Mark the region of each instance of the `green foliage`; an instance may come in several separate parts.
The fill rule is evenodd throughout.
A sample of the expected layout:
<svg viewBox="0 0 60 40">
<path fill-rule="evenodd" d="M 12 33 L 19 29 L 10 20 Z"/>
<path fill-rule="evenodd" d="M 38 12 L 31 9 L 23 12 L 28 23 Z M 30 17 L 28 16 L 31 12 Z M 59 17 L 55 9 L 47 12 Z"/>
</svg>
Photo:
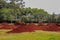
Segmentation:
<svg viewBox="0 0 60 40">
<path fill-rule="evenodd" d="M 56 18 L 56 22 L 59 23 L 60 23 L 60 14 L 58 14 L 58 16 Z"/>
<path fill-rule="evenodd" d="M 23 0 L 10 0 L 12 2 L 8 3 L 5 1 L 4 0 L 0 0 L 0 4 L 1 4 L 1 6 L 4 6 L 0 9 L 0 19 L 2 19 L 2 20 L 10 20 L 10 19 L 13 19 L 18 21 L 18 20 L 29 21 L 31 22 L 31 21 L 36 21 L 36 22 L 39 22 L 39 21 L 47 21 L 47 19 L 49 19 L 49 21 L 53 20 L 54 21 L 56 20 L 54 18 L 51 18 L 51 17 L 54 17 L 54 15 L 51 16 L 50 19 L 48 18 L 48 15 L 50 15 L 50 14 L 48 14 L 48 12 L 43 9 L 38 9 L 38 8 L 31 8 L 29 7 L 29 8 L 22 8 L 22 7 L 20 7 L 22 5 L 23 6 L 24 4 Z M 17 4 L 14 1 L 19 2 L 19 1 L 22 1 L 20 3 L 18 3 Z M 20 3 L 23 2 L 21 5 Z M 50 19 L 52 19 L 50 20 Z M 11 16 L 10 16 L 11 15 Z M 13 20 L 12 21 L 13 21 Z"/>
</svg>

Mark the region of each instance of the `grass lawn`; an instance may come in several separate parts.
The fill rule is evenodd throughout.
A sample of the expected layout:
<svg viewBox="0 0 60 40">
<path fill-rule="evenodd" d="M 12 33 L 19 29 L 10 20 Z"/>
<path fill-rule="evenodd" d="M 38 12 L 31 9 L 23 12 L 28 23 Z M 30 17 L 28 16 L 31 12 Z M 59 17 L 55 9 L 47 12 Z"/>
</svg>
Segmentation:
<svg viewBox="0 0 60 40">
<path fill-rule="evenodd" d="M 30 32 L 17 33 L 13 34 L 14 33 L 10 34 L 9 34 L 4 33 L 10 30 L 8 30 L 0 30 L 0 40 L 60 40 L 60 32 L 52 32 L 42 31 Z"/>
</svg>

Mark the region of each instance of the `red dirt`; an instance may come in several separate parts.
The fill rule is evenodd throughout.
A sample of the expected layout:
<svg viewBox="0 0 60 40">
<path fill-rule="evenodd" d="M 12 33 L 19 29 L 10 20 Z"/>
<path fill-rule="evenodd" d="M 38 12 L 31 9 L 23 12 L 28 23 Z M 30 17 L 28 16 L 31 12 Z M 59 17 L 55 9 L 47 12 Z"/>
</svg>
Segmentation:
<svg viewBox="0 0 60 40">
<path fill-rule="evenodd" d="M 29 24 L 20 25 L 18 28 L 11 30 L 13 31 L 7 32 L 10 33 L 16 33 L 27 32 L 34 32 L 36 28 L 35 26 L 37 26 L 33 23 L 29 23 Z"/>
<path fill-rule="evenodd" d="M 18 23 L 9 25 L 8 23 L 1 23 L 0 25 L 0 29 L 13 29 L 10 31 L 6 33 L 15 33 L 28 32 L 34 32 L 35 30 L 39 30 L 50 31 L 54 31 L 58 32 L 56 31 L 60 32 L 60 25 L 58 25 L 55 23 L 48 23 L 46 26 L 45 23 L 40 23 L 37 25 L 34 23 L 28 23 L 26 24 L 22 22 Z"/>
<path fill-rule="evenodd" d="M 33 23 L 28 23 L 30 24 L 25 24 L 21 25 L 17 28 L 12 30 L 12 31 L 6 33 L 15 33 L 28 32 L 35 32 L 33 31 L 38 30 L 51 31 L 60 31 L 60 26 L 58 26 L 54 23 L 48 23 L 48 25 L 36 25 Z"/>
<path fill-rule="evenodd" d="M 1 23 L 0 25 L 0 29 L 14 29 L 18 27 L 13 24 L 9 25 L 8 23 Z"/>
<path fill-rule="evenodd" d="M 44 30 L 47 31 L 60 31 L 60 26 L 57 26 L 56 23 L 48 23 L 48 25 L 46 26 Z"/>
<path fill-rule="evenodd" d="M 38 24 L 39 26 L 43 26 L 44 24 L 44 22 L 39 22 Z"/>
</svg>

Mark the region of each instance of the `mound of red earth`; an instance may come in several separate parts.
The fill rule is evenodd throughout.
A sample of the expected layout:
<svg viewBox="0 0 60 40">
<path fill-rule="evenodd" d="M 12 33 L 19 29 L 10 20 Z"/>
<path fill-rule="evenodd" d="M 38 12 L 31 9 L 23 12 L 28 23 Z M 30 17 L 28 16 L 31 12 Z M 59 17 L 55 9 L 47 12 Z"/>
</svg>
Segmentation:
<svg viewBox="0 0 60 40">
<path fill-rule="evenodd" d="M 57 26 L 60 26 L 60 23 L 56 23 Z"/>
<path fill-rule="evenodd" d="M 42 26 L 46 23 L 42 22 L 39 22 L 38 25 L 40 26 Z"/>
<path fill-rule="evenodd" d="M 48 31 L 60 31 L 60 26 L 57 26 L 56 23 L 48 23 L 48 24 L 45 28 L 44 26 L 45 29 L 43 30 Z"/>
<path fill-rule="evenodd" d="M 12 31 L 6 33 L 16 33 L 27 32 L 34 32 L 36 30 L 40 29 L 38 26 L 33 23 L 30 23 L 21 25 L 17 28 L 12 30 Z"/>
<path fill-rule="evenodd" d="M 40 29 L 37 30 L 46 30 L 46 28 L 48 24 L 43 22 L 39 22 L 38 24 L 38 28 Z"/>
<path fill-rule="evenodd" d="M 50 31 L 60 31 L 60 26 L 56 25 L 56 23 L 48 23 L 46 26 L 45 23 L 40 23 L 40 25 L 35 25 L 35 23 L 30 23 L 26 24 L 22 23 L 20 24 L 16 24 L 17 27 L 18 25 L 18 27 L 6 33 L 15 33 L 28 32 L 35 32 L 35 30 L 39 30 Z M 43 26 L 43 24 L 44 24 L 44 25 Z"/>
<path fill-rule="evenodd" d="M 0 25 L 0 29 L 13 29 L 18 28 L 13 24 L 11 24 L 11 25 L 7 23 L 1 23 Z"/>
</svg>

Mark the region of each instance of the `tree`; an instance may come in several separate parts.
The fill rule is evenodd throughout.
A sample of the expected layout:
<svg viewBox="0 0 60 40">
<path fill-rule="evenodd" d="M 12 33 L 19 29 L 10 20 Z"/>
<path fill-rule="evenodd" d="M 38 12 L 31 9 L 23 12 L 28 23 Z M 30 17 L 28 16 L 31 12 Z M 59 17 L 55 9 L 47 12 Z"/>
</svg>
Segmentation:
<svg viewBox="0 0 60 40">
<path fill-rule="evenodd" d="M 9 19 L 10 17 L 9 15 L 12 15 L 13 19 L 18 20 L 18 19 L 21 20 L 22 19 L 22 16 L 25 16 L 25 17 L 23 17 L 24 19 L 26 19 L 26 20 L 34 20 L 35 21 L 35 19 L 38 20 L 38 19 L 44 19 L 45 16 L 49 14 L 44 9 L 32 8 L 29 7 L 29 8 L 24 8 L 24 4 L 26 3 L 23 0 L 10 0 L 12 2 L 8 3 L 6 2 L 7 0 L 4 1 L 4 0 L 2 1 L 2 0 L 0 0 L 0 2 L 3 5 L 3 8 L 2 9 L 0 9 L 1 11 L 0 11 L 1 15 L 0 15 L 1 17 L 3 16 L 4 20 L 6 20 Z M 31 15 L 29 16 L 30 13 Z M 38 17 L 38 16 L 40 16 Z M 19 1 L 20 1 L 20 2 Z M 17 3 L 16 3 L 17 2 Z M 27 16 L 28 16 L 28 17 Z M 42 16 L 42 17 L 41 16 Z M 35 18 L 36 17 L 36 18 Z"/>
<path fill-rule="evenodd" d="M 14 5 L 16 5 L 15 1 L 16 3 L 17 1 L 17 6 L 18 4 L 20 8 L 22 8 L 26 5 L 23 5 L 26 3 L 22 0 L 10 0 L 11 2 L 10 3 Z M 20 1 L 20 2 L 19 3 L 19 1 Z"/>
<path fill-rule="evenodd" d="M 54 22 L 56 21 L 56 17 L 55 19 L 56 16 L 54 12 L 51 17 L 51 21 Z"/>
<path fill-rule="evenodd" d="M 58 22 L 56 23 L 60 23 L 60 14 L 58 14 L 57 17 L 56 21 Z"/>
<path fill-rule="evenodd" d="M 9 17 L 8 17 L 11 22 L 12 23 L 14 19 L 14 16 L 13 15 L 9 15 Z"/>
<path fill-rule="evenodd" d="M 57 22 L 56 21 L 56 14 L 54 13 L 51 15 L 47 16 L 47 21 L 53 23 Z"/>
<path fill-rule="evenodd" d="M 3 8 L 0 10 L 1 13 L 0 18 L 2 15 L 3 19 L 2 17 L 3 20 L 7 20 L 8 14 L 9 14 L 11 9 Z"/>
</svg>

